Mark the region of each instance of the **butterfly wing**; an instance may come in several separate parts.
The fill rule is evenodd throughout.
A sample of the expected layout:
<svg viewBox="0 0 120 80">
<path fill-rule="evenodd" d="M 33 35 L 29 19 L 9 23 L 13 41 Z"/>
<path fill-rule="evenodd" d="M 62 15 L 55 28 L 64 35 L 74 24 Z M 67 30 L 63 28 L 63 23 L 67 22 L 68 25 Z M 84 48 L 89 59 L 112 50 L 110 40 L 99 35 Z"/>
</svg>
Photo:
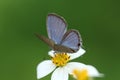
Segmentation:
<svg viewBox="0 0 120 80">
<path fill-rule="evenodd" d="M 62 39 L 61 44 L 62 45 L 70 49 L 72 51 L 70 52 L 74 52 L 78 51 L 79 47 L 82 46 L 82 40 L 78 31 L 76 30 L 70 30 L 66 32 Z"/>
<path fill-rule="evenodd" d="M 48 37 L 54 41 L 56 45 L 57 44 L 60 44 L 61 41 L 63 36 L 64 35 L 66 31 L 66 27 L 67 25 L 64 19 L 61 17 L 53 13 L 52 14 L 48 14 L 47 21 L 47 25 Z"/>
<path fill-rule="evenodd" d="M 54 42 L 50 39 L 42 35 L 35 33 L 35 34 L 38 38 L 44 42 L 49 46 L 52 48 L 54 47 Z"/>
</svg>

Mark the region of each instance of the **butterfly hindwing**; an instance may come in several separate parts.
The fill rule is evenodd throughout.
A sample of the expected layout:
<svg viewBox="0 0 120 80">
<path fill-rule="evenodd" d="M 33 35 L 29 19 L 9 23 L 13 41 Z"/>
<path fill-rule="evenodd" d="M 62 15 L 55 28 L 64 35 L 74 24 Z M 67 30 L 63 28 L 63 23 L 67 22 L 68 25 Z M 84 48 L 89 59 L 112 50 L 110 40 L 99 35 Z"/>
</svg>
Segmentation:
<svg viewBox="0 0 120 80">
<path fill-rule="evenodd" d="M 62 39 L 61 44 L 62 45 L 66 47 L 71 49 L 72 51 L 73 49 L 73 52 L 79 51 L 78 50 L 81 45 L 82 47 L 82 40 L 78 31 L 76 30 L 68 30 L 65 34 Z"/>
</svg>

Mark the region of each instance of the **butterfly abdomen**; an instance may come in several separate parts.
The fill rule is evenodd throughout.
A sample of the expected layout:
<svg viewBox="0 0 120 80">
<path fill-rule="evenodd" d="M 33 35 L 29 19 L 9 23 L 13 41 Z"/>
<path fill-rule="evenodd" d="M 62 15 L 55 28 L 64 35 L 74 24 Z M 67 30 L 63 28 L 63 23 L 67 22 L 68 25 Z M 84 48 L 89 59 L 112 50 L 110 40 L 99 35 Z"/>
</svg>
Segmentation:
<svg viewBox="0 0 120 80">
<path fill-rule="evenodd" d="M 57 44 L 55 44 L 53 49 L 56 51 L 61 52 L 66 52 L 71 53 L 76 52 L 74 50 L 65 46 Z"/>
</svg>

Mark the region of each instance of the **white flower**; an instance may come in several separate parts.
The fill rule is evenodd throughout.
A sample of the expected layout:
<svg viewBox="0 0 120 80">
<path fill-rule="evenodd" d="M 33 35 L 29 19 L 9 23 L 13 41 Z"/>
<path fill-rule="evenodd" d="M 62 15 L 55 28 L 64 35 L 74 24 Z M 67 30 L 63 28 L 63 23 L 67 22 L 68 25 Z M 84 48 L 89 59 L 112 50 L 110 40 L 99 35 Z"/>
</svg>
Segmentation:
<svg viewBox="0 0 120 80">
<path fill-rule="evenodd" d="M 69 62 L 69 63 L 67 62 L 73 59 L 77 58 L 85 53 L 85 50 L 81 48 L 75 53 L 54 53 L 54 51 L 50 51 L 49 54 L 52 58 L 51 60 L 46 60 L 42 62 L 39 64 L 38 63 L 37 70 L 37 78 L 39 79 L 44 77 L 53 71 L 55 71 L 52 73 L 51 80 L 68 80 L 68 75 L 71 74 L 72 70 L 77 67 L 82 66 L 84 66 L 84 64 L 76 62 Z"/>
<path fill-rule="evenodd" d="M 73 67 L 71 67 L 72 72 L 71 70 L 70 74 L 71 72 L 71 76 L 72 74 L 74 78 L 78 80 L 90 80 L 94 77 L 103 77 L 103 74 L 99 73 L 98 71 L 94 66 L 90 65 L 84 65 L 86 64 L 81 65 L 81 63 L 79 63 L 78 62 L 79 66 Z"/>
</svg>

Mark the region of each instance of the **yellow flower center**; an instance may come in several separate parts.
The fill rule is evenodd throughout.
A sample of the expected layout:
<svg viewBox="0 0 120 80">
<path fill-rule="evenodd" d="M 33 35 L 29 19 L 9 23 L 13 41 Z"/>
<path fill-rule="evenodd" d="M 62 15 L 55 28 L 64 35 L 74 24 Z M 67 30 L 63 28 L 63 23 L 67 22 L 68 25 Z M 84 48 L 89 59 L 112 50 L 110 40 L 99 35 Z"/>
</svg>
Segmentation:
<svg viewBox="0 0 120 80">
<path fill-rule="evenodd" d="M 74 71 L 73 69 L 73 74 L 77 79 L 78 80 L 88 80 L 88 71 L 86 69 L 80 70 L 75 69 Z"/>
<path fill-rule="evenodd" d="M 68 53 L 55 53 L 55 55 L 56 56 L 52 57 L 52 61 L 56 66 L 60 66 L 61 67 L 65 65 L 67 65 L 65 64 L 69 61 L 70 57 L 70 56 L 66 54 Z"/>
</svg>

